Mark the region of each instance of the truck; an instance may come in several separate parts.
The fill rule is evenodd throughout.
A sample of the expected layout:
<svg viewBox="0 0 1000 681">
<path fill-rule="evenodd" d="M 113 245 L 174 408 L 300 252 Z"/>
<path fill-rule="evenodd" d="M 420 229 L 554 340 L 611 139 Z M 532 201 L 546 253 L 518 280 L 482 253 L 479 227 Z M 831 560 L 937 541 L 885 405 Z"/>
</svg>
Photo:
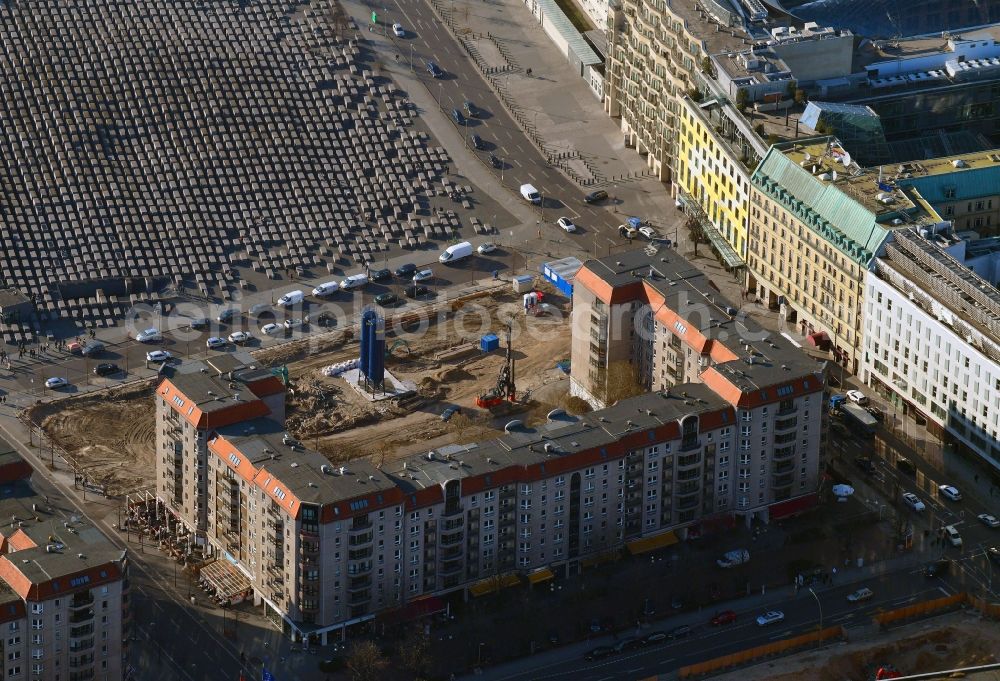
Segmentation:
<svg viewBox="0 0 1000 681">
<path fill-rule="evenodd" d="M 439 255 L 439 262 L 444 263 L 453 263 L 468 257 L 472 255 L 474 251 L 472 244 L 466 241 L 449 246 Z"/>
<path fill-rule="evenodd" d="M 846 424 L 856 428 L 862 433 L 868 435 L 874 434 L 878 423 L 876 419 L 863 407 L 848 401 L 843 401 L 839 403 L 839 408 L 844 417 Z"/>
<path fill-rule="evenodd" d="M 748 550 L 744 549 L 737 549 L 726 552 L 721 559 L 716 560 L 717 564 L 720 568 L 730 568 L 747 563 L 750 559 L 750 554 Z"/>
<path fill-rule="evenodd" d="M 533 185 L 529 183 L 530 184 L 522 184 L 520 188 L 520 193 L 524 199 L 534 204 L 538 205 L 542 203 L 542 199 L 541 195 Z"/>
<path fill-rule="evenodd" d="M 301 290 L 295 290 L 283 295 L 277 300 L 276 305 L 283 307 L 290 307 L 294 305 L 302 303 L 304 296 L 304 292 Z"/>
</svg>

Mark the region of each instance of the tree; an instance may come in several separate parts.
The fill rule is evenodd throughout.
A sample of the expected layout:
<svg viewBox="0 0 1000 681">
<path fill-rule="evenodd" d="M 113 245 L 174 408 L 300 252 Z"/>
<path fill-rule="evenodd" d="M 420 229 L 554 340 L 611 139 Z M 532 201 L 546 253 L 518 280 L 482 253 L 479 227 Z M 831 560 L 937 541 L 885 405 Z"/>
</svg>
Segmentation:
<svg viewBox="0 0 1000 681">
<path fill-rule="evenodd" d="M 800 88 L 796 88 L 794 92 L 794 100 L 797 105 L 802 105 L 806 100 L 806 91 Z"/>
<path fill-rule="evenodd" d="M 626 360 L 611 362 L 605 371 L 604 385 L 600 389 L 600 396 L 605 405 L 610 406 L 624 399 L 642 394 L 646 391 L 639 379 L 635 366 Z"/>
<path fill-rule="evenodd" d="M 700 221 L 695 217 L 691 216 L 686 221 L 684 226 L 694 246 L 694 255 L 697 256 L 697 248 L 699 243 L 705 239 L 705 234 L 704 229 Z"/>
<path fill-rule="evenodd" d="M 704 56 L 701 62 L 701 70 L 707 75 L 714 77 L 714 70 L 713 65 L 711 60 L 708 56 Z"/>
<path fill-rule="evenodd" d="M 746 109 L 749 100 L 747 92 L 743 89 L 739 89 L 736 94 L 735 103 L 736 106 L 739 111 L 742 112 Z"/>
<path fill-rule="evenodd" d="M 412 635 L 400 643 L 398 649 L 398 658 L 403 668 L 413 673 L 416 677 L 421 678 L 426 675 L 431 661 L 429 649 L 430 642 L 422 627 L 418 627 Z"/>
<path fill-rule="evenodd" d="M 754 128 L 754 130 L 758 136 L 758 137 L 763 138 L 765 137 L 766 131 L 763 123 L 758 123 Z"/>
<path fill-rule="evenodd" d="M 779 139 L 780 139 L 778 135 L 774 133 L 769 133 L 766 140 L 768 147 L 772 146 L 778 143 Z"/>
<path fill-rule="evenodd" d="M 382 671 L 388 666 L 389 662 L 375 643 L 370 641 L 363 641 L 355 644 L 346 660 L 346 667 L 351 681 L 379 681 L 382 677 Z"/>
</svg>

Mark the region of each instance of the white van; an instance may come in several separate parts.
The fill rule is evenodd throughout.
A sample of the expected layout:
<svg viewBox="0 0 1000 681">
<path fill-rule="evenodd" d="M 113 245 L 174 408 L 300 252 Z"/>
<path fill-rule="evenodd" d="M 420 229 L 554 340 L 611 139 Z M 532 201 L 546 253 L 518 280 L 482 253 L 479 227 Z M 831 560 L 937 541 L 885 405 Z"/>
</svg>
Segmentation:
<svg viewBox="0 0 1000 681">
<path fill-rule="evenodd" d="M 524 199 L 536 205 L 542 203 L 542 197 L 536 188 L 530 184 L 522 184 L 520 188 L 520 193 Z"/>
<path fill-rule="evenodd" d="M 462 242 L 449 246 L 439 257 L 439 262 L 444 263 L 453 263 L 468 257 L 472 255 L 474 251 L 471 242 Z"/>
<path fill-rule="evenodd" d="M 322 283 L 313 289 L 312 294 L 315 296 L 320 297 L 334 294 L 339 290 L 340 286 L 339 282 L 335 281 Z"/>
<path fill-rule="evenodd" d="M 363 287 L 367 284 L 369 280 L 367 275 L 362 273 L 349 276 L 340 282 L 340 288 L 345 291 Z"/>
<path fill-rule="evenodd" d="M 304 292 L 300 290 L 292 291 L 280 297 L 275 304 L 280 307 L 289 307 L 301 303 L 304 298 Z"/>
</svg>

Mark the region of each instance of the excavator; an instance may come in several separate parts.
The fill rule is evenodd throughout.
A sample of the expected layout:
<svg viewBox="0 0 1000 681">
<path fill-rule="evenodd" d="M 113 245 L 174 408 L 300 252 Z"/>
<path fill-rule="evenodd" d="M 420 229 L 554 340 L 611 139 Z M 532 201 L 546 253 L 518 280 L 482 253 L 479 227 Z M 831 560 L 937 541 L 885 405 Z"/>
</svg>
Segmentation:
<svg viewBox="0 0 1000 681">
<path fill-rule="evenodd" d="M 512 322 L 508 322 L 506 334 L 506 344 L 505 361 L 500 370 L 496 384 L 492 389 L 478 396 L 476 400 L 476 405 L 481 408 L 490 409 L 500 405 L 506 401 L 514 401 L 516 394 L 514 378 L 514 360 L 512 354 Z"/>
</svg>

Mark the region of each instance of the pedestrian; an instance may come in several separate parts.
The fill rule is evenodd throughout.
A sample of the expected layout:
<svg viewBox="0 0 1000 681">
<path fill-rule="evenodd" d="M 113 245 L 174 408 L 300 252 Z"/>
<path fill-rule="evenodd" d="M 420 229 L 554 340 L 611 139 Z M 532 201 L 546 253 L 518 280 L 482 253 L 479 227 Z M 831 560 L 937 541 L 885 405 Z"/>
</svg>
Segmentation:
<svg viewBox="0 0 1000 681">
<path fill-rule="evenodd" d="M 977 484 L 978 484 L 979 480 L 979 478 L 978 473 L 974 475 L 974 479 Z"/>
</svg>

